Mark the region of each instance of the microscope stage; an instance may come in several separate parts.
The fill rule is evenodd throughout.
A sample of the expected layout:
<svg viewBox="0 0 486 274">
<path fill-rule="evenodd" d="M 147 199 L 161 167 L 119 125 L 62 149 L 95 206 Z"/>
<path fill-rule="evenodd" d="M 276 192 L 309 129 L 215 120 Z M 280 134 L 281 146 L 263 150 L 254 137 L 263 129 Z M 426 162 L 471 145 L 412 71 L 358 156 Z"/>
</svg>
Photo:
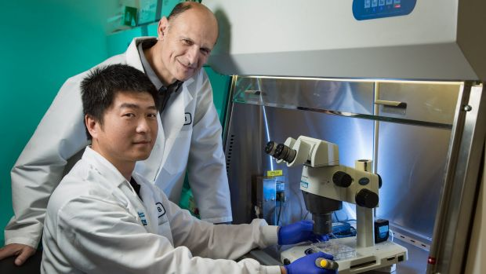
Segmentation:
<svg viewBox="0 0 486 274">
<path fill-rule="evenodd" d="M 332 239 L 327 242 L 309 244 L 297 245 L 281 253 L 281 262 L 291 262 L 308 254 L 320 251 L 333 255 L 335 260 L 339 265 L 338 271 L 340 274 L 353 273 L 360 273 L 377 269 L 388 268 L 388 272 L 392 272 L 393 266 L 398 263 L 407 260 L 407 249 L 391 241 L 386 241 L 370 247 L 356 247 L 356 237 L 347 237 L 349 238 Z"/>
</svg>

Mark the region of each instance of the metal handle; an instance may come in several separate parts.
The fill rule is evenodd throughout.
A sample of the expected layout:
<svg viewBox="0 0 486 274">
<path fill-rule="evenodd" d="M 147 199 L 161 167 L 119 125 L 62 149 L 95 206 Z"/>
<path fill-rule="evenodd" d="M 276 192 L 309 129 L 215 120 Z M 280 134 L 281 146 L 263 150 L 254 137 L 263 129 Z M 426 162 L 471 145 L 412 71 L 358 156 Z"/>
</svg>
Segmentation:
<svg viewBox="0 0 486 274">
<path fill-rule="evenodd" d="M 384 100 L 375 100 L 374 104 L 379 105 L 389 106 L 392 107 L 401 108 L 405 109 L 407 107 L 407 103 L 405 102 L 396 101 Z"/>
</svg>

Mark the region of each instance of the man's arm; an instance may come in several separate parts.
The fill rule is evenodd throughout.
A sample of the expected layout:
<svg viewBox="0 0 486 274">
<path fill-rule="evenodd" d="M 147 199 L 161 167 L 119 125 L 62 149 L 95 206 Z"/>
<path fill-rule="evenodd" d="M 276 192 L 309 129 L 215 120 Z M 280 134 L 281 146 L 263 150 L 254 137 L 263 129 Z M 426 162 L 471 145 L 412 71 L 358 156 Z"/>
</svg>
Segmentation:
<svg viewBox="0 0 486 274">
<path fill-rule="evenodd" d="M 173 246 L 168 238 L 152 233 L 148 233 L 139 220 L 128 212 L 126 207 L 109 200 L 90 197 L 79 197 L 71 201 L 60 210 L 56 209 L 49 212 L 58 212 L 56 222 L 46 222 L 46 232 L 44 236 L 44 249 L 49 251 L 44 253 L 43 268 L 46 273 L 54 272 L 53 266 L 57 264 L 56 260 L 64 257 L 79 270 L 86 272 L 113 273 L 126 273 L 130 272 L 149 273 L 157 273 L 162 269 L 167 273 L 279 273 L 281 269 L 277 266 L 270 267 L 262 266 L 254 260 L 245 260 L 238 262 L 230 260 L 216 260 L 193 256 L 190 249 L 184 246 Z M 204 233 L 199 233 L 199 237 L 205 237 Z M 53 230 L 57 231 L 55 235 L 50 234 Z M 230 241 L 224 245 L 233 245 Z M 176 229 L 172 228 L 173 234 Z"/>
<path fill-rule="evenodd" d="M 198 93 L 197 103 L 188 163 L 189 181 L 190 185 L 200 212 L 201 219 L 214 223 L 231 222 L 232 218 L 230 194 L 226 169 L 225 158 L 222 145 L 222 128 L 213 101 L 212 89 L 207 75 L 203 73 L 203 78 L 201 90 Z"/>
<path fill-rule="evenodd" d="M 5 229 L 6 246 L 0 253 L 0 260 L 5 257 L 19 255 L 19 259 L 24 261 L 33 254 L 32 249 L 37 248 L 41 236 L 47 203 L 50 195 L 63 176 L 65 167 L 71 157 L 87 145 L 87 140 L 82 122 L 83 120 L 82 105 L 77 78 L 71 78 L 63 86 L 38 126 L 35 132 L 21 154 L 11 172 L 13 209 L 15 214 Z M 21 244 L 21 247 L 11 244 Z"/>
<path fill-rule="evenodd" d="M 278 226 L 268 226 L 264 220 L 254 219 L 251 224 L 231 225 L 216 225 L 196 219 L 187 210 L 181 210 L 178 206 L 171 202 L 165 201 L 164 204 L 170 222 L 175 246 L 187 246 L 194 255 L 204 257 L 215 259 L 238 259 L 253 249 L 258 248 L 264 248 L 268 246 L 277 244 L 278 240 L 277 235 Z"/>
</svg>

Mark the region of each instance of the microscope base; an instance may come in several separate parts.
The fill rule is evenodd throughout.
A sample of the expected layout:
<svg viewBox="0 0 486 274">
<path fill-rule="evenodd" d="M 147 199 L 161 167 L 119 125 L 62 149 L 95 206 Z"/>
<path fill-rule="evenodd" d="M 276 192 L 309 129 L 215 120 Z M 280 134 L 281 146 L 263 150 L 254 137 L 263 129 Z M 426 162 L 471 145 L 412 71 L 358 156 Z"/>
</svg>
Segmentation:
<svg viewBox="0 0 486 274">
<path fill-rule="evenodd" d="M 386 241 L 370 247 L 356 247 L 356 236 L 347 238 L 333 239 L 324 243 L 297 245 L 281 253 L 281 262 L 292 262 L 297 259 L 304 256 L 310 252 L 322 251 L 331 254 L 335 257 L 335 261 L 340 265 L 338 270 L 340 274 L 355 273 L 360 273 L 372 270 L 385 269 L 389 269 L 385 272 L 391 273 L 394 265 L 408 259 L 407 249 L 391 241 Z"/>
</svg>

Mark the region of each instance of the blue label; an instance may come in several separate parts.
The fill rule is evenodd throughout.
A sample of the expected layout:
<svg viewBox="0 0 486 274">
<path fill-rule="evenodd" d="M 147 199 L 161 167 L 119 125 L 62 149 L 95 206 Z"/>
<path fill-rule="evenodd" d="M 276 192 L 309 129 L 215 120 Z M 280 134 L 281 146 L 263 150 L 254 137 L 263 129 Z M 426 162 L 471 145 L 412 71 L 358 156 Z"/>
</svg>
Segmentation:
<svg viewBox="0 0 486 274">
<path fill-rule="evenodd" d="M 367 20 L 381 18 L 407 15 L 411 13 L 415 7 L 417 0 L 354 0 L 352 9 L 354 18 L 357 20 Z"/>
<path fill-rule="evenodd" d="M 138 214 L 141 219 L 142 224 L 145 226 L 147 226 L 148 223 L 145 217 L 145 216 L 144 212 L 138 212 Z"/>
<path fill-rule="evenodd" d="M 379 237 L 382 238 L 386 238 L 389 231 L 389 229 L 388 225 L 383 226 L 379 227 Z"/>
<path fill-rule="evenodd" d="M 365 185 L 366 185 L 370 182 L 368 178 L 364 177 L 359 180 L 359 184 L 364 186 Z"/>
<path fill-rule="evenodd" d="M 301 181 L 300 185 L 302 189 L 303 188 L 306 188 L 307 190 L 308 186 L 308 183 L 306 182 Z"/>
</svg>

